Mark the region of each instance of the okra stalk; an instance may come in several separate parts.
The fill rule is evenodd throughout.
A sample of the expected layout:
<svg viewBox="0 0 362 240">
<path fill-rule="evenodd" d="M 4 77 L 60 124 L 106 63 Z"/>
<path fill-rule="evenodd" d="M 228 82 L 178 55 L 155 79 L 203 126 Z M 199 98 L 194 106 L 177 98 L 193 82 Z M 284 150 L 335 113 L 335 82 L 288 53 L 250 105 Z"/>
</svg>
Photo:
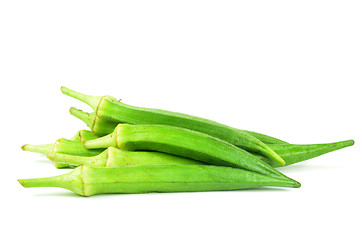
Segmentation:
<svg viewBox="0 0 362 240">
<path fill-rule="evenodd" d="M 159 152 L 143 151 L 126 151 L 118 149 L 113 147 L 109 147 L 97 156 L 89 157 L 77 156 L 50 152 L 47 157 L 52 161 L 64 164 L 68 164 L 74 166 L 85 165 L 89 165 L 95 167 L 114 167 L 127 166 L 150 165 L 205 165 L 205 163 L 186 158 L 180 157 L 175 155 L 167 154 Z"/>
<path fill-rule="evenodd" d="M 112 133 L 103 137 L 84 142 L 84 147 L 88 149 L 115 147 L 123 150 L 132 151 L 157 151 L 176 155 L 192 159 L 214 165 L 235 167 L 275 177 L 289 178 L 246 151 L 224 141 L 203 133 L 183 128 L 163 125 L 141 125 L 119 124 Z"/>
<path fill-rule="evenodd" d="M 234 145 L 247 150 L 258 153 L 271 159 L 281 165 L 285 164 L 284 160 L 267 145 L 247 132 L 224 125 L 210 120 L 189 115 L 157 109 L 141 108 L 125 104 L 110 96 L 106 96 L 100 97 L 83 94 L 64 87 L 61 88 L 63 93 L 86 103 L 94 110 L 97 116 L 111 122 L 137 124 L 146 124 L 167 125 L 184 128 L 204 133 L 226 141 Z"/>
<path fill-rule="evenodd" d="M 147 166 L 140 166 L 109 168 L 96 168 L 88 166 L 81 166 L 68 173 L 53 177 L 33 179 L 21 179 L 17 181 L 24 187 L 55 187 L 64 188 L 83 196 L 89 196 L 97 194 L 112 193 L 137 193 L 160 192 L 192 192 L 209 191 L 232 190 L 270 186 L 285 187 L 300 187 L 299 183 L 292 180 L 276 178 L 244 170 L 226 167 L 210 166 L 184 165 L 164 166 L 166 165 L 149 165 Z"/>
</svg>

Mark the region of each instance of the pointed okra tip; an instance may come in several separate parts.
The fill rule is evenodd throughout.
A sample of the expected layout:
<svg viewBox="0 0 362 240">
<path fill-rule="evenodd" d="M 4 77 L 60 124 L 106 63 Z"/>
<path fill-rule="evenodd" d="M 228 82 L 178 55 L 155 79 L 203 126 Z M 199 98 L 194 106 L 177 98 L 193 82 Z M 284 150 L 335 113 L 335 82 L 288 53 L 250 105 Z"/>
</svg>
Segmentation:
<svg viewBox="0 0 362 240">
<path fill-rule="evenodd" d="M 296 188 L 300 188 L 301 187 L 301 183 L 297 181 L 295 181 L 293 187 Z"/>
</svg>

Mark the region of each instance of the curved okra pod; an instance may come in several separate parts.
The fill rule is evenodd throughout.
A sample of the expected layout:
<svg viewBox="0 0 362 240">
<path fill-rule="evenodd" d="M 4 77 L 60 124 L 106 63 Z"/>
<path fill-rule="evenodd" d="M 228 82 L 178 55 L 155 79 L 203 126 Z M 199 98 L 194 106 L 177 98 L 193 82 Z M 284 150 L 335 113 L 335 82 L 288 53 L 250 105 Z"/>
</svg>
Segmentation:
<svg viewBox="0 0 362 240">
<path fill-rule="evenodd" d="M 96 168 L 88 166 L 81 166 L 68 173 L 54 177 L 31 179 L 21 179 L 17 181 L 24 187 L 55 187 L 64 188 L 83 196 L 89 196 L 97 194 L 112 193 L 137 193 L 160 192 L 190 192 L 209 191 L 232 190 L 269 186 L 288 187 L 300 187 L 299 183 L 292 180 L 276 178 L 252 172 L 234 168 L 213 166 L 181 165 L 168 166 L 162 165 L 149 165 L 147 166 L 119 167 L 115 168 Z"/>
<path fill-rule="evenodd" d="M 181 157 L 174 155 L 159 152 L 143 151 L 126 151 L 118 149 L 113 147 L 109 147 L 98 155 L 90 157 L 78 156 L 50 152 L 47 157 L 52 161 L 73 166 L 85 165 L 89 165 L 93 167 L 114 167 L 127 166 L 150 165 L 205 165 L 205 163 L 186 158 Z"/>
<path fill-rule="evenodd" d="M 124 150 L 131 151 L 145 150 L 150 151 L 157 151 L 176 155 L 215 165 L 236 167 L 270 176 L 289 179 L 289 178 L 252 155 L 252 154 L 229 143 L 200 132 L 194 131 L 188 129 L 163 125 L 139 125 L 119 124 L 112 133 L 103 137 L 84 142 L 84 147 L 88 149 L 114 147 Z"/>
<path fill-rule="evenodd" d="M 84 102 L 90 106 L 100 118 L 107 120 L 111 122 L 137 124 L 147 124 L 166 125 L 184 128 L 204 133 L 228 142 L 234 145 L 252 152 L 255 152 L 267 157 L 275 161 L 281 165 L 285 164 L 284 160 L 267 145 L 247 132 L 242 130 L 236 129 L 222 124 L 206 119 L 184 114 L 162 110 L 136 107 L 125 104 L 110 96 L 105 96 L 101 97 L 82 94 L 67 88 L 63 87 L 61 89 L 63 93 Z"/>
</svg>

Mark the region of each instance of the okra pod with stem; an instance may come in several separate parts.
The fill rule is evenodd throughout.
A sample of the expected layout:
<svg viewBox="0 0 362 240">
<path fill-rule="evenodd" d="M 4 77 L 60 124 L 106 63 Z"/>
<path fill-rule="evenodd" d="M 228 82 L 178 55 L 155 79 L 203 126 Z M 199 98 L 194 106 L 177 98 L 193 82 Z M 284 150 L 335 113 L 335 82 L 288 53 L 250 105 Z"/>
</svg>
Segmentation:
<svg viewBox="0 0 362 240">
<path fill-rule="evenodd" d="M 58 163 L 67 164 L 71 166 L 88 165 L 95 167 L 114 167 L 127 166 L 150 165 L 205 165 L 205 163 L 182 157 L 177 156 L 175 155 L 158 152 L 146 151 L 126 151 L 118 149 L 113 147 L 109 147 L 98 155 L 90 157 L 78 156 L 50 152 L 47 157 L 52 161 Z"/>
<path fill-rule="evenodd" d="M 37 145 L 27 144 L 22 146 L 22 150 L 27 151 L 41 153 L 45 155 L 51 152 L 67 154 L 73 155 L 84 156 L 94 156 L 99 154 L 103 149 L 95 149 L 93 150 L 85 149 L 82 142 L 80 140 L 84 141 L 93 139 L 97 138 L 90 131 L 84 130 L 80 130 L 74 137 L 69 140 L 62 138 L 58 139 L 54 144 L 45 144 Z M 70 165 L 56 162 L 53 162 L 54 166 L 58 168 L 66 168 Z"/>
<path fill-rule="evenodd" d="M 184 128 L 204 133 L 226 141 L 234 145 L 247 150 L 258 153 L 271 159 L 282 165 L 285 164 L 284 160 L 267 145 L 247 132 L 224 125 L 210 120 L 189 115 L 157 109 L 142 108 L 128 105 L 123 103 L 112 97 L 108 96 L 99 97 L 82 94 L 64 87 L 61 88 L 63 93 L 86 103 L 92 108 L 99 117 L 112 122 L 136 124 L 146 124 L 167 125 Z"/>
<path fill-rule="evenodd" d="M 58 164 L 71 165 L 71 166 L 88 165 L 96 167 L 111 167 L 124 166 L 147 165 L 157 165 L 161 164 L 168 165 L 177 165 L 181 164 L 202 165 L 206 163 L 169 154 L 159 153 L 161 152 L 125 151 L 112 147 L 110 147 L 98 155 L 89 157 L 83 156 L 79 156 L 57 153 L 52 151 L 48 153 L 47 158 Z M 348 140 L 339 142 L 320 144 L 299 145 L 293 144 L 275 144 L 270 146 L 286 161 L 286 166 L 307 160 L 321 155 L 330 152 L 350 146 L 354 144 L 354 140 Z M 263 156 L 255 154 L 255 156 L 273 167 L 282 167 L 269 160 Z"/>
<path fill-rule="evenodd" d="M 163 125 L 141 125 L 119 124 L 111 134 L 92 140 L 84 141 L 84 147 L 88 149 L 114 147 L 119 148 L 123 150 L 134 151 L 144 150 L 149 151 L 157 151 L 176 155 L 208 163 L 214 165 L 235 167 L 264 174 L 270 176 L 282 178 L 289 178 L 257 158 L 248 152 L 229 143 L 206 134 L 188 129 Z"/>
<path fill-rule="evenodd" d="M 299 183 L 289 179 L 281 179 L 235 168 L 214 166 L 180 165 L 169 166 L 161 165 L 148 165 L 144 166 L 140 166 L 109 168 L 96 168 L 88 166 L 81 166 L 68 173 L 54 177 L 31 179 L 21 179 L 17 181 L 24 187 L 55 187 L 64 188 L 83 196 L 89 196 L 97 194 L 112 193 L 137 193 L 160 192 L 192 192 L 209 191 L 232 190 L 269 186 L 286 187 L 300 187 Z"/>
</svg>

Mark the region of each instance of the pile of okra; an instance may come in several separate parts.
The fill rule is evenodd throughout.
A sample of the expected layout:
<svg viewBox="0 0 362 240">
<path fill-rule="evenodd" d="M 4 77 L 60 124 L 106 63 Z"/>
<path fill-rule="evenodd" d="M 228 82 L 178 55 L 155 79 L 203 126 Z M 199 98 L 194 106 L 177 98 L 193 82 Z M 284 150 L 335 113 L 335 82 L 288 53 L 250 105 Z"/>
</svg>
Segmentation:
<svg viewBox="0 0 362 240">
<path fill-rule="evenodd" d="M 91 96 L 63 87 L 60 89 L 64 94 L 88 104 L 95 112 L 90 113 L 71 107 L 70 113 L 87 124 L 90 130 L 80 130 L 71 139 L 60 138 L 53 144 L 34 145 L 28 144 L 21 146 L 23 150 L 44 154 L 58 168 L 74 168 L 73 170 L 61 175 L 50 177 L 18 180 L 23 187 L 58 187 L 67 189 L 77 194 L 84 196 L 106 193 L 186 192 L 232 190 L 263 187 L 290 187 L 297 188 L 301 186 L 299 182 L 279 172 L 280 167 L 295 164 L 354 144 L 353 140 L 321 144 L 291 144 L 276 138 L 252 131 L 242 130 L 202 118 L 180 113 L 157 109 L 144 108 L 128 105 L 110 96 Z"/>
</svg>

